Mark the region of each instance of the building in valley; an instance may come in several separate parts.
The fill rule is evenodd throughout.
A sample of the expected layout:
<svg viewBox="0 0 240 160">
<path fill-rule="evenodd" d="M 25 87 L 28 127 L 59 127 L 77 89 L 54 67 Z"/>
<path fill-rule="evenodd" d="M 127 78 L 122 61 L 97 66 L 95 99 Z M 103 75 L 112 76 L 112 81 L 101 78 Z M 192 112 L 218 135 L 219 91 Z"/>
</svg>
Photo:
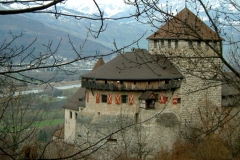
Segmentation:
<svg viewBox="0 0 240 160">
<path fill-rule="evenodd" d="M 101 58 L 97 66 L 91 71 L 82 76 L 82 94 L 78 93 L 75 96 L 74 106 L 65 104 L 65 140 L 71 142 L 83 144 L 87 143 L 88 147 L 99 141 L 91 150 L 107 143 L 106 147 L 102 147 L 106 152 L 110 150 L 113 157 L 115 153 L 146 154 L 157 151 L 162 147 L 171 148 L 172 144 L 179 138 L 179 132 L 184 129 L 185 124 L 190 122 L 197 123 L 200 117 L 198 113 L 199 109 L 206 107 L 221 108 L 221 93 L 222 87 L 217 79 L 220 78 L 221 62 L 216 54 L 216 50 L 219 50 L 223 39 L 216 34 L 213 30 L 186 8 L 185 8 L 153 34 L 148 37 L 149 49 L 134 49 L 130 52 L 117 55 L 115 58 L 104 64 Z M 111 146 L 113 143 L 118 145 Z M 185 26 L 191 26 L 191 29 Z M 138 148 L 137 146 L 132 144 L 138 144 Z"/>
</svg>

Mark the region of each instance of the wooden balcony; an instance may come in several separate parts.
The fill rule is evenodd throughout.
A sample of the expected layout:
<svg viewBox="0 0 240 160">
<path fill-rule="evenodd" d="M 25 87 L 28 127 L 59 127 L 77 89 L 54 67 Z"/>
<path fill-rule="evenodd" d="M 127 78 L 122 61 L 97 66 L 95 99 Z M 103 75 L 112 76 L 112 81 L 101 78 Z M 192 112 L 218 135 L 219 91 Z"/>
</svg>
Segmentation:
<svg viewBox="0 0 240 160">
<path fill-rule="evenodd" d="M 93 80 L 87 80 L 83 79 L 82 82 L 82 87 L 84 87 L 90 89 L 106 90 L 121 91 L 119 90 L 126 91 L 131 91 L 129 90 L 135 91 L 154 90 L 174 90 L 178 88 L 180 88 L 181 80 L 176 80 L 158 81 L 145 81 L 140 82 L 128 81 L 124 82 L 114 81 Z"/>
</svg>

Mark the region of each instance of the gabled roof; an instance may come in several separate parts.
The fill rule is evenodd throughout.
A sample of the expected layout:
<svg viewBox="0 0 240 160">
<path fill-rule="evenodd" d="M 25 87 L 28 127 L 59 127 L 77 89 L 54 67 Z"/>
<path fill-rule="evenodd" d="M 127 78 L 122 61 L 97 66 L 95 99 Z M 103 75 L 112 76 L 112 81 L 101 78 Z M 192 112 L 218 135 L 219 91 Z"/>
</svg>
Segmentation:
<svg viewBox="0 0 240 160">
<path fill-rule="evenodd" d="M 146 91 L 142 93 L 139 97 L 139 99 L 147 100 L 150 99 L 156 99 L 157 98 L 153 91 Z"/>
<path fill-rule="evenodd" d="M 85 90 L 87 89 L 83 88 L 80 87 L 77 91 L 71 98 L 63 107 L 64 108 L 70 109 L 78 111 L 79 109 L 79 107 L 85 107 Z"/>
<path fill-rule="evenodd" d="M 217 41 L 222 40 L 224 40 L 220 37 L 209 27 L 199 18 L 194 14 L 187 8 L 182 9 L 177 15 L 172 18 L 157 31 L 155 33 L 148 37 L 148 39 L 182 39 L 201 40 L 217 40 Z"/>
<path fill-rule="evenodd" d="M 136 49 L 135 51 L 124 53 L 126 54 L 121 54 L 116 57 L 110 61 L 101 66 L 96 69 L 93 70 L 88 73 L 82 75 L 82 78 L 86 78 L 100 80 L 98 79 L 105 80 L 134 80 L 138 81 L 145 80 L 149 80 L 172 79 L 179 79 L 183 78 L 183 76 L 177 69 L 170 61 L 170 60 L 163 55 L 151 55 L 147 50 L 143 49 Z"/>
</svg>

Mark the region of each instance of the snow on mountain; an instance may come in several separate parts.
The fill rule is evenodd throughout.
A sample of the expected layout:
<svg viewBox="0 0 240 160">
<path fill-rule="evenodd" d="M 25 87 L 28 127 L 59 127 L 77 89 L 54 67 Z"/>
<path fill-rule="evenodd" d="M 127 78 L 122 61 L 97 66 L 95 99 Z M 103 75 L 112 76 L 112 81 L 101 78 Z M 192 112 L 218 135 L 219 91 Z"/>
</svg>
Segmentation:
<svg viewBox="0 0 240 160">
<path fill-rule="evenodd" d="M 103 12 L 104 10 L 104 16 L 109 17 L 110 17 L 120 12 L 123 12 L 127 10 L 130 6 L 126 6 L 123 1 L 124 0 L 113 0 L 115 1 L 109 0 L 100 0 L 98 1 L 97 2 L 98 6 L 100 7 Z M 93 1 L 83 1 L 69 0 L 64 4 L 64 7 L 73 9 L 86 14 L 97 14 L 99 11 L 96 5 Z"/>
</svg>

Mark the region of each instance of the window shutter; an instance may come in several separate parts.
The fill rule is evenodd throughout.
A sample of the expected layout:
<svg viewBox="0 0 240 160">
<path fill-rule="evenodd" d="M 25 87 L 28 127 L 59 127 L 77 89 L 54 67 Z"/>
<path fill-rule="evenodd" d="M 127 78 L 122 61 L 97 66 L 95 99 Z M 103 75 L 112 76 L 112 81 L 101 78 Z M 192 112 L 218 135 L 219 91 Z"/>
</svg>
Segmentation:
<svg viewBox="0 0 240 160">
<path fill-rule="evenodd" d="M 167 99 L 168 98 L 163 95 L 160 95 L 159 102 L 162 104 L 166 104 Z"/>
<path fill-rule="evenodd" d="M 178 103 L 177 98 L 173 98 L 173 105 L 179 104 Z"/>
<path fill-rule="evenodd" d="M 131 106 L 134 102 L 134 95 L 130 95 L 129 98 L 129 103 Z"/>
<path fill-rule="evenodd" d="M 100 94 L 96 94 L 96 103 L 100 103 Z"/>
<path fill-rule="evenodd" d="M 121 99 L 119 94 L 116 94 L 115 97 L 115 102 L 116 104 L 120 104 L 120 101 Z"/>
<path fill-rule="evenodd" d="M 110 94 L 108 94 L 107 99 L 107 103 L 110 104 L 112 103 L 112 95 Z"/>
</svg>

